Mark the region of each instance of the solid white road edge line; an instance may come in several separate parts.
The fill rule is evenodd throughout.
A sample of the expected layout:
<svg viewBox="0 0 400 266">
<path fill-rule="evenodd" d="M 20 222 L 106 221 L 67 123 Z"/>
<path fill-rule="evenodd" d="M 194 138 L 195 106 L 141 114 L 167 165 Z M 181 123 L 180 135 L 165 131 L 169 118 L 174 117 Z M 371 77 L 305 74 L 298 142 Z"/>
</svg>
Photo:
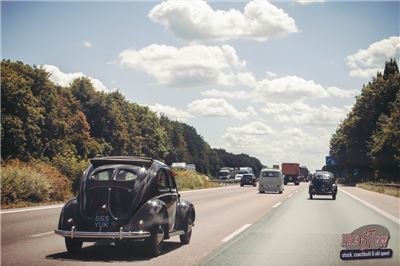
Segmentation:
<svg viewBox="0 0 400 266">
<path fill-rule="evenodd" d="M 38 234 L 31 235 L 28 237 L 38 237 L 46 235 L 49 235 L 54 233 L 54 231 L 49 231 L 51 232 L 47 232 Z"/>
<path fill-rule="evenodd" d="M 246 224 L 240 228 L 223 239 L 222 238 L 221 242 L 227 242 L 245 230 L 252 225 L 250 224 Z"/>
<path fill-rule="evenodd" d="M 16 209 L 10 210 L 1 211 L 0 214 L 16 213 L 21 212 L 34 211 L 47 209 L 60 208 L 64 206 L 64 204 L 58 204 L 56 205 L 48 205 L 39 207 L 25 208 Z"/>
<path fill-rule="evenodd" d="M 276 203 L 275 206 L 274 204 L 272 208 L 276 208 L 277 207 L 281 204 L 283 203 L 281 202 Z"/>
<path fill-rule="evenodd" d="M 339 189 L 339 190 L 349 196 L 363 204 L 368 207 L 372 209 L 385 217 L 389 219 L 398 225 L 400 225 L 400 219 L 386 212 L 371 204 L 359 198 L 344 190 L 340 188 Z"/>
</svg>

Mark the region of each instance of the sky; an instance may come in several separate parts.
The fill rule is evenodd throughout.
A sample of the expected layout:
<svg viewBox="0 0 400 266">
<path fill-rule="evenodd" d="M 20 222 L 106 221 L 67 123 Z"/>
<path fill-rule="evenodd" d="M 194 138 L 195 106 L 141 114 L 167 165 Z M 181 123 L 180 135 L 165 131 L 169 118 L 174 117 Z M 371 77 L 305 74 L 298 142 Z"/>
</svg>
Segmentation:
<svg viewBox="0 0 400 266">
<path fill-rule="evenodd" d="M 1 55 L 3 59 L 17 60 L 46 69 L 52 81 L 61 86 L 67 86 L 77 77 L 86 76 L 91 80 L 96 89 L 108 92 L 118 90 L 130 101 L 146 106 L 158 113 L 193 126 L 213 148 L 225 148 L 228 152 L 245 153 L 259 158 L 264 165 L 270 166 L 284 162 L 298 162 L 313 171 L 322 167 L 329 152 L 329 139 L 350 110 L 362 88 L 378 71 L 383 71 L 384 62 L 390 58 L 400 59 L 399 15 L 400 3 L 396 1 L 387 2 L 279 1 L 194 1 L 120 2 L 7 2 L 1 1 Z"/>
</svg>

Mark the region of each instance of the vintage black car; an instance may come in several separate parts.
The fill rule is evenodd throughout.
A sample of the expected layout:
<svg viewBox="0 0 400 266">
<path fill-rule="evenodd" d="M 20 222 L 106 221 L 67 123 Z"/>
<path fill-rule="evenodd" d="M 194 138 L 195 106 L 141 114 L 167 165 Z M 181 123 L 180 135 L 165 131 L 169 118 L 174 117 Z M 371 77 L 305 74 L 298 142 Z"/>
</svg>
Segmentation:
<svg viewBox="0 0 400 266">
<path fill-rule="evenodd" d="M 175 181 L 174 175 L 168 166 L 159 161 L 142 157 L 113 157 L 94 158 L 90 160 L 91 164 L 84 173 L 80 185 L 78 196 L 67 202 L 61 212 L 58 227 L 55 233 L 64 237 L 68 254 L 75 255 L 79 253 L 83 242 L 94 242 L 107 240 L 111 242 L 120 242 L 139 241 L 145 245 L 151 256 L 157 256 L 162 252 L 163 240 L 175 235 L 179 235 L 182 244 L 189 244 L 195 219 L 195 209 L 193 204 L 180 198 Z"/>
<path fill-rule="evenodd" d="M 310 199 L 313 199 L 313 195 L 332 195 L 333 200 L 337 199 L 336 198 L 337 190 L 337 186 L 334 177 L 332 173 L 323 171 L 319 171 L 314 174 L 309 186 L 309 193 Z"/>
</svg>

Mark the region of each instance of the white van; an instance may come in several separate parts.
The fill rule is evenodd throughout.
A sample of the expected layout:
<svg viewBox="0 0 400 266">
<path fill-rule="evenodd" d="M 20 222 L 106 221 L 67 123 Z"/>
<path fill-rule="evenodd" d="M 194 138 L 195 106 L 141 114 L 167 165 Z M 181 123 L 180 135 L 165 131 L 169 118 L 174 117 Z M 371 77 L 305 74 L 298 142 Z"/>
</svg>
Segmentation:
<svg viewBox="0 0 400 266">
<path fill-rule="evenodd" d="M 262 169 L 259 176 L 259 183 L 258 188 L 260 193 L 271 192 L 277 192 L 281 194 L 283 192 L 284 188 L 284 181 L 283 176 L 281 171 L 277 169 Z"/>
</svg>

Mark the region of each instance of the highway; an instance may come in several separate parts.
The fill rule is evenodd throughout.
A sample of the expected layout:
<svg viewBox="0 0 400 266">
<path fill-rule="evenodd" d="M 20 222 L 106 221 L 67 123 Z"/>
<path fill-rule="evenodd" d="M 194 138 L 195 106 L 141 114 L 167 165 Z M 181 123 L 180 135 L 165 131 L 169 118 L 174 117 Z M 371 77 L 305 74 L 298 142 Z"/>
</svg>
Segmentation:
<svg viewBox="0 0 400 266">
<path fill-rule="evenodd" d="M 52 232 L 56 228 L 61 207 L 57 205 L 46 209 L 36 209 L 28 211 L 11 212 L 3 211 L 1 215 L 1 265 L 96 265 L 105 263 L 147 265 L 304 265 L 342 265 L 339 257 L 341 234 L 351 232 L 360 226 L 375 223 L 383 225 L 392 233 L 389 245 L 395 253 L 395 258 L 378 261 L 381 265 L 399 265 L 399 224 L 384 216 L 339 190 L 338 200 L 307 200 L 307 184 L 303 183 L 299 186 L 287 185 L 283 194 L 259 194 L 256 188 L 251 186 L 239 187 L 239 185 L 214 189 L 185 192 L 181 193 L 183 198 L 192 202 L 196 209 L 196 221 L 190 245 L 181 246 L 178 236 L 166 241 L 164 253 L 156 258 L 144 257 L 141 246 L 112 246 L 104 244 L 85 243 L 80 257 L 70 259 L 65 250 L 63 239 Z M 359 262 L 352 262 L 343 263 L 349 265 L 366 265 L 365 261 Z M 390 205 L 398 204 L 397 198 L 389 199 Z M 373 260 L 370 265 L 376 265 L 377 261 Z"/>
</svg>

